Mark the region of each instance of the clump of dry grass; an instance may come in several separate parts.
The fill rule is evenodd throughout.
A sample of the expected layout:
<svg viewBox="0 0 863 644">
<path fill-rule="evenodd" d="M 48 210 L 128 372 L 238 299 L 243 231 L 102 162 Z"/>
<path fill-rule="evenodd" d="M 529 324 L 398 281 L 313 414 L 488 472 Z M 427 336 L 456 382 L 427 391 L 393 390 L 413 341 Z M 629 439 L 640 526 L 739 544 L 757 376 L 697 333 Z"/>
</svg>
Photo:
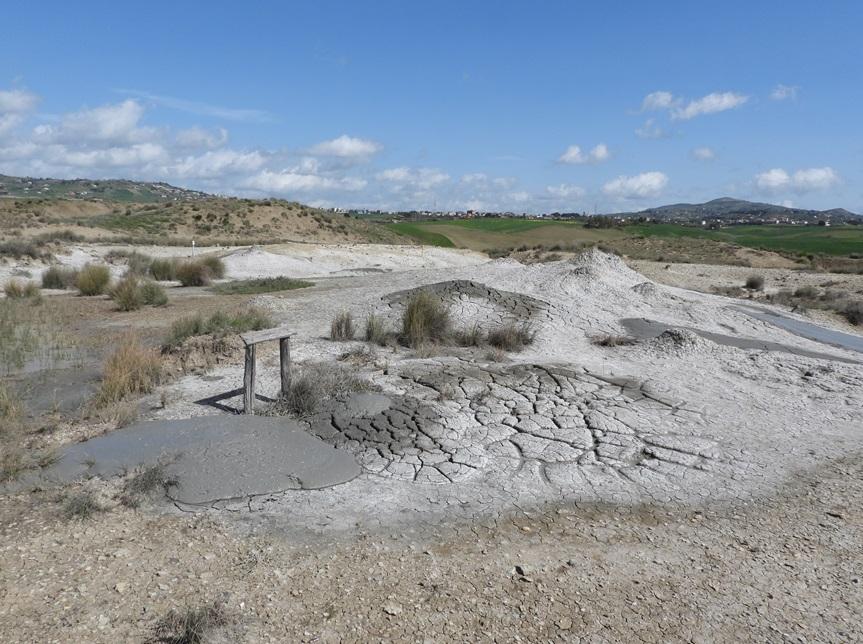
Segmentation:
<svg viewBox="0 0 863 644">
<path fill-rule="evenodd" d="M 104 294 L 109 286 L 110 280 L 110 272 L 107 266 L 94 264 L 86 264 L 78 273 L 76 284 L 80 294 L 86 296 L 92 296 Z"/>
<path fill-rule="evenodd" d="M 425 344 L 442 341 L 446 338 L 450 330 L 450 314 L 448 309 L 437 297 L 426 291 L 421 290 L 412 295 L 406 304 L 402 319 L 401 340 L 415 349 Z"/>
<path fill-rule="evenodd" d="M 103 509 L 92 492 L 84 490 L 70 495 L 65 500 L 63 507 L 63 516 L 68 520 L 85 520 L 90 518 L 97 513 L 103 511 Z"/>
<path fill-rule="evenodd" d="M 141 281 L 136 275 L 130 274 L 123 278 L 112 290 L 110 295 L 116 304 L 118 311 L 131 311 L 140 309 L 143 305 L 164 306 L 167 302 L 167 296 L 161 286 L 151 280 Z"/>
<path fill-rule="evenodd" d="M 322 363 L 314 363 L 304 366 L 293 379 L 288 393 L 270 406 L 268 415 L 283 415 L 306 416 L 315 412 L 328 400 L 343 399 L 355 392 L 366 391 L 371 388 L 369 383 L 341 365 Z"/>
<path fill-rule="evenodd" d="M 121 340 L 118 348 L 105 363 L 101 387 L 95 398 L 96 408 L 102 408 L 121 401 L 134 394 L 145 394 L 151 392 L 161 379 L 162 368 L 159 351 L 145 347 L 137 336 L 129 335 Z"/>
<path fill-rule="evenodd" d="M 158 492 L 165 493 L 170 486 L 177 485 L 177 481 L 167 474 L 165 463 L 158 463 L 153 465 L 142 467 L 131 477 L 124 482 L 119 498 L 121 504 L 130 508 L 138 507 L 147 499 L 152 497 Z"/>
<path fill-rule="evenodd" d="M 745 289 L 759 291 L 763 290 L 765 281 L 763 277 L 759 275 L 752 275 L 746 278 L 745 285 Z"/>
<path fill-rule="evenodd" d="M 628 336 L 611 334 L 604 334 L 591 337 L 591 343 L 597 346 L 606 347 L 612 347 L 633 345 L 637 343 L 636 339 Z"/>
<path fill-rule="evenodd" d="M 330 334 L 330 338 L 337 341 L 352 340 L 355 335 L 355 329 L 352 314 L 348 311 L 342 311 L 335 316 L 331 323 Z"/>
<path fill-rule="evenodd" d="M 365 321 L 364 338 L 367 341 L 381 346 L 385 346 L 390 343 L 393 335 L 387 328 L 386 322 L 383 317 L 373 314 L 369 314 Z"/>
<path fill-rule="evenodd" d="M 180 281 L 183 286 L 206 286 L 210 284 L 213 279 L 220 279 L 224 277 L 225 273 L 225 266 L 221 259 L 215 256 L 208 256 L 197 259 L 177 263 L 175 270 L 175 278 Z"/>
<path fill-rule="evenodd" d="M 4 292 L 6 297 L 14 299 L 37 299 L 41 296 L 39 287 L 35 282 L 16 279 L 10 279 L 4 286 Z"/>
<path fill-rule="evenodd" d="M 72 268 L 64 267 L 55 265 L 48 268 L 42 275 L 42 288 L 53 289 L 71 289 L 76 287 L 78 276 L 78 271 Z"/>
<path fill-rule="evenodd" d="M 150 267 L 150 273 L 153 279 L 160 281 L 172 281 L 176 279 L 177 271 L 177 261 L 173 259 L 165 259 L 157 258 L 152 260 Z"/>
<path fill-rule="evenodd" d="M 155 641 L 173 644 L 200 644 L 209 640 L 217 631 L 230 626 L 235 623 L 222 604 L 214 603 L 209 605 L 181 610 L 173 610 L 165 617 L 157 623 L 154 634 Z"/>
<path fill-rule="evenodd" d="M 208 318 L 198 315 L 182 318 L 174 322 L 163 345 L 163 351 L 178 346 L 190 337 L 211 334 L 221 336 L 231 333 L 243 333 L 247 331 L 260 330 L 274 326 L 274 321 L 267 311 L 257 308 L 251 307 L 244 310 L 227 313 L 222 311 L 215 312 Z"/>
<path fill-rule="evenodd" d="M 520 351 L 529 345 L 533 343 L 536 334 L 532 328 L 528 323 L 518 323 L 514 321 L 510 321 L 497 328 L 493 329 L 488 332 L 487 339 L 488 343 L 493 347 L 506 351 Z"/>
</svg>

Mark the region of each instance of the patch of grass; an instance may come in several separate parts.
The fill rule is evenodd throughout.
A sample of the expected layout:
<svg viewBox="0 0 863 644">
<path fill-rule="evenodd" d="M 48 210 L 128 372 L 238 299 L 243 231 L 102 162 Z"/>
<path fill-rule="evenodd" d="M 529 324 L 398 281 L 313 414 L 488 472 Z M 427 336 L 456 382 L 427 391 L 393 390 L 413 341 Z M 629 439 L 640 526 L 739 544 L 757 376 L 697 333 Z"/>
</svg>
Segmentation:
<svg viewBox="0 0 863 644">
<path fill-rule="evenodd" d="M 529 345 L 533 343 L 536 334 L 528 323 L 518 323 L 510 320 L 499 327 L 489 331 L 487 337 L 488 344 L 496 348 L 506 351 L 520 351 Z"/>
<path fill-rule="evenodd" d="M 176 279 L 180 281 L 183 286 L 209 286 L 214 276 L 209 266 L 201 261 L 194 260 L 190 261 L 179 262 L 176 267 L 175 272 Z"/>
<path fill-rule="evenodd" d="M 759 291 L 763 290 L 764 286 L 764 278 L 759 275 L 750 275 L 746 280 L 744 286 L 747 290 Z"/>
<path fill-rule="evenodd" d="M 0 375 L 6 374 L 22 367 L 30 361 L 37 360 L 47 368 L 56 360 L 67 356 L 73 352 L 76 341 L 65 332 L 67 308 L 62 303 L 50 300 L 5 298 L 0 300 Z"/>
<path fill-rule="evenodd" d="M 41 295 L 39 287 L 35 282 L 16 279 L 13 278 L 4 284 L 4 292 L 7 298 L 20 299 L 38 299 Z"/>
<path fill-rule="evenodd" d="M 215 603 L 209 605 L 181 610 L 173 610 L 165 617 L 158 622 L 154 631 L 154 641 L 166 644 L 201 644 L 209 640 L 215 631 L 230 626 L 234 621 L 221 604 Z"/>
<path fill-rule="evenodd" d="M 155 280 L 162 281 L 173 281 L 177 279 L 177 261 L 173 259 L 164 259 L 158 258 L 152 260 L 150 267 L 150 273 Z"/>
<path fill-rule="evenodd" d="M 352 314 L 348 311 L 342 311 L 335 316 L 331 323 L 330 334 L 330 339 L 338 341 L 350 340 L 354 339 L 355 331 Z"/>
<path fill-rule="evenodd" d="M 460 346 L 467 347 L 478 347 L 484 345 L 486 341 L 486 338 L 481 327 L 478 323 L 475 323 L 468 328 L 458 331 L 454 335 L 455 342 Z"/>
<path fill-rule="evenodd" d="M 150 393 L 160 380 L 162 371 L 161 359 L 158 351 L 144 347 L 136 336 L 130 335 L 121 340 L 118 349 L 110 355 L 104 366 L 101 386 L 95 397 L 96 408 L 102 408 L 121 401 L 133 395 Z"/>
<path fill-rule="evenodd" d="M 76 284 L 80 294 L 86 296 L 94 296 L 104 294 L 109 286 L 110 280 L 110 272 L 107 266 L 94 264 L 87 264 L 79 271 Z"/>
<path fill-rule="evenodd" d="M 200 315 L 182 318 L 174 322 L 162 348 L 167 349 L 181 345 L 186 339 L 195 336 L 214 334 L 220 335 L 265 329 L 274 326 L 274 322 L 270 314 L 259 308 L 249 308 L 244 310 L 227 313 L 219 311 L 206 318 Z"/>
<path fill-rule="evenodd" d="M 70 495 L 66 498 L 63 507 L 63 515 L 66 520 L 85 520 L 90 518 L 97 513 L 103 510 L 92 492 L 86 491 L 82 491 Z"/>
<path fill-rule="evenodd" d="M 124 482 L 120 498 L 120 502 L 127 507 L 138 507 L 143 501 L 159 492 L 164 493 L 170 486 L 177 485 L 177 481 L 166 474 L 165 463 L 158 463 L 153 465 L 142 467 L 130 478 Z"/>
<path fill-rule="evenodd" d="M 51 253 L 44 249 L 45 244 L 42 240 L 37 241 L 19 240 L 10 240 L 8 241 L 0 242 L 0 257 L 10 257 L 15 259 L 19 259 L 27 257 L 33 259 L 51 259 Z"/>
<path fill-rule="evenodd" d="M 406 304 L 402 319 L 401 340 L 410 346 L 416 348 L 427 343 L 442 341 L 450 332 L 450 316 L 448 308 L 439 299 L 429 292 L 421 290 L 412 295 Z"/>
<path fill-rule="evenodd" d="M 383 317 L 371 313 L 365 320 L 364 339 L 369 342 L 382 346 L 386 346 L 394 335 L 387 329 L 386 323 Z"/>
<path fill-rule="evenodd" d="M 628 336 L 609 334 L 605 334 L 591 337 L 591 343 L 597 346 L 606 347 L 612 347 L 633 345 L 637 343 L 636 339 Z"/>
<path fill-rule="evenodd" d="M 313 363 L 303 367 L 293 379 L 288 393 L 271 405 L 268 411 L 268 415 L 280 415 L 307 416 L 318 410 L 325 402 L 335 399 L 343 399 L 355 392 L 366 391 L 371 388 L 369 383 L 342 366 L 325 363 Z"/>
<path fill-rule="evenodd" d="M 42 288 L 51 289 L 71 289 L 76 287 L 78 276 L 78 271 L 72 268 L 53 265 L 46 270 L 42 276 Z"/>
<path fill-rule="evenodd" d="M 120 280 L 111 291 L 110 296 L 115 303 L 118 310 L 123 311 L 131 311 L 140 309 L 143 304 L 140 289 L 140 283 L 137 276 L 130 274 Z"/>
<path fill-rule="evenodd" d="M 213 279 L 223 279 L 226 271 L 224 263 L 220 258 L 214 255 L 207 255 L 198 259 L 197 262 L 208 268 Z"/>
<path fill-rule="evenodd" d="M 843 308 L 841 309 L 841 313 L 848 321 L 850 323 L 856 326 L 863 325 L 863 302 L 858 301 L 849 303 Z"/>
<path fill-rule="evenodd" d="M 391 230 L 396 232 L 413 238 L 425 245 L 435 246 L 449 248 L 455 247 L 455 244 L 446 236 L 442 234 L 428 230 L 420 225 L 409 223 L 397 223 L 386 226 Z"/>
<path fill-rule="evenodd" d="M 238 294 L 255 294 L 291 290 L 314 286 L 313 282 L 285 277 L 277 277 L 245 280 L 229 282 L 214 286 L 213 290 L 218 293 L 227 295 Z"/>
<path fill-rule="evenodd" d="M 158 307 L 168 304 L 168 298 L 166 292 L 160 285 L 155 282 L 150 280 L 146 280 L 140 284 L 139 291 L 143 304 Z"/>
</svg>

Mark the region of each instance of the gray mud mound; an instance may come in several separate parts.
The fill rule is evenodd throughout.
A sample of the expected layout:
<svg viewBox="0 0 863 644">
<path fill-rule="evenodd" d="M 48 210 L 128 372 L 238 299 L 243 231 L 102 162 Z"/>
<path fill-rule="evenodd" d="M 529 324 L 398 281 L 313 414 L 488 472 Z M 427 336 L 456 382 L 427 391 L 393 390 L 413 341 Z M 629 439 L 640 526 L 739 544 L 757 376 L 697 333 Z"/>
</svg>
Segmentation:
<svg viewBox="0 0 863 644">
<path fill-rule="evenodd" d="M 328 487 L 351 480 L 361 472 L 351 454 L 335 448 L 308 434 L 291 420 L 245 416 L 208 416 L 181 420 L 140 423 L 66 448 L 57 462 L 39 474 L 39 483 L 63 483 L 94 476 L 105 478 L 122 475 L 140 466 L 165 463 L 167 474 L 179 483 L 168 490 L 168 497 L 181 504 L 205 505 L 293 489 L 316 489 Z"/>
<path fill-rule="evenodd" d="M 400 308 L 417 292 L 423 291 L 436 295 L 445 304 L 449 306 L 455 318 L 462 321 L 501 321 L 505 319 L 528 321 L 547 309 L 547 303 L 527 295 L 499 290 L 474 281 L 464 280 L 452 280 L 389 294 L 384 299 L 391 307 Z"/>
<path fill-rule="evenodd" d="M 390 397 L 388 406 L 359 417 L 346 407 L 317 417 L 311 430 L 329 442 L 354 452 L 362 466 L 371 473 L 422 483 L 454 483 L 480 476 L 512 476 L 532 467 L 539 486 L 547 485 L 561 493 L 603 486 L 613 494 L 634 496 L 634 491 L 667 498 L 696 481 L 709 481 L 712 489 L 749 467 L 742 455 L 701 434 L 705 425 L 702 411 L 688 408 L 684 401 L 666 399 L 653 384 L 634 380 L 599 377 L 581 369 L 542 365 L 489 366 L 485 367 L 450 364 L 442 366 L 418 366 L 401 372 L 401 377 L 415 382 L 413 388 L 426 392 L 415 397 Z"/>
</svg>

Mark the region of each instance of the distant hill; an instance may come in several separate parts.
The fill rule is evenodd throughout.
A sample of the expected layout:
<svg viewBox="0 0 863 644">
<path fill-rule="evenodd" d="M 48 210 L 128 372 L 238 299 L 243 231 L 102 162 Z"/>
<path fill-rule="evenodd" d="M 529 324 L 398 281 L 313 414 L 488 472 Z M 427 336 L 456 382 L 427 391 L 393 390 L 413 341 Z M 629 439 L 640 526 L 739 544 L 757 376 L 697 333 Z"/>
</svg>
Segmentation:
<svg viewBox="0 0 863 644">
<path fill-rule="evenodd" d="M 725 223 L 799 223 L 807 222 L 812 223 L 822 220 L 834 223 L 860 222 L 862 216 L 841 208 L 821 211 L 795 208 L 766 203 L 754 202 L 724 197 L 699 204 L 682 203 L 667 205 L 635 212 L 618 213 L 614 216 L 656 219 L 671 222 L 687 222 L 704 220 Z"/>
<path fill-rule="evenodd" d="M 54 198 L 99 200 L 134 203 L 154 203 L 174 201 L 189 201 L 205 199 L 211 196 L 202 192 L 175 187 L 166 183 L 139 182 L 127 180 L 52 179 L 48 178 L 14 177 L 0 174 L 0 197 L 25 198 Z"/>
</svg>

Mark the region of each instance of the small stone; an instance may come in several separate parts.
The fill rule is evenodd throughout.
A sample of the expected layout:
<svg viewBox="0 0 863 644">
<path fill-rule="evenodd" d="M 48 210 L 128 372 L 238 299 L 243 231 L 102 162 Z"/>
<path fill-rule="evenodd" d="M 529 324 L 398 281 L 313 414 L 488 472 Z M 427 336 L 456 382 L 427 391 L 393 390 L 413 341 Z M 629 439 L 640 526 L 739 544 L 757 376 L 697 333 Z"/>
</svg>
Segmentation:
<svg viewBox="0 0 863 644">
<path fill-rule="evenodd" d="M 565 617 L 558 620 L 557 625 L 560 629 L 565 631 L 571 629 L 573 624 L 571 618 Z"/>
<path fill-rule="evenodd" d="M 128 589 L 128 584 L 125 582 L 118 582 L 114 587 L 115 591 L 120 594 L 124 594 Z"/>
<path fill-rule="evenodd" d="M 383 611 L 387 614 L 393 616 L 397 616 L 403 612 L 403 609 L 397 604 L 393 603 L 389 603 L 383 606 Z"/>
</svg>

